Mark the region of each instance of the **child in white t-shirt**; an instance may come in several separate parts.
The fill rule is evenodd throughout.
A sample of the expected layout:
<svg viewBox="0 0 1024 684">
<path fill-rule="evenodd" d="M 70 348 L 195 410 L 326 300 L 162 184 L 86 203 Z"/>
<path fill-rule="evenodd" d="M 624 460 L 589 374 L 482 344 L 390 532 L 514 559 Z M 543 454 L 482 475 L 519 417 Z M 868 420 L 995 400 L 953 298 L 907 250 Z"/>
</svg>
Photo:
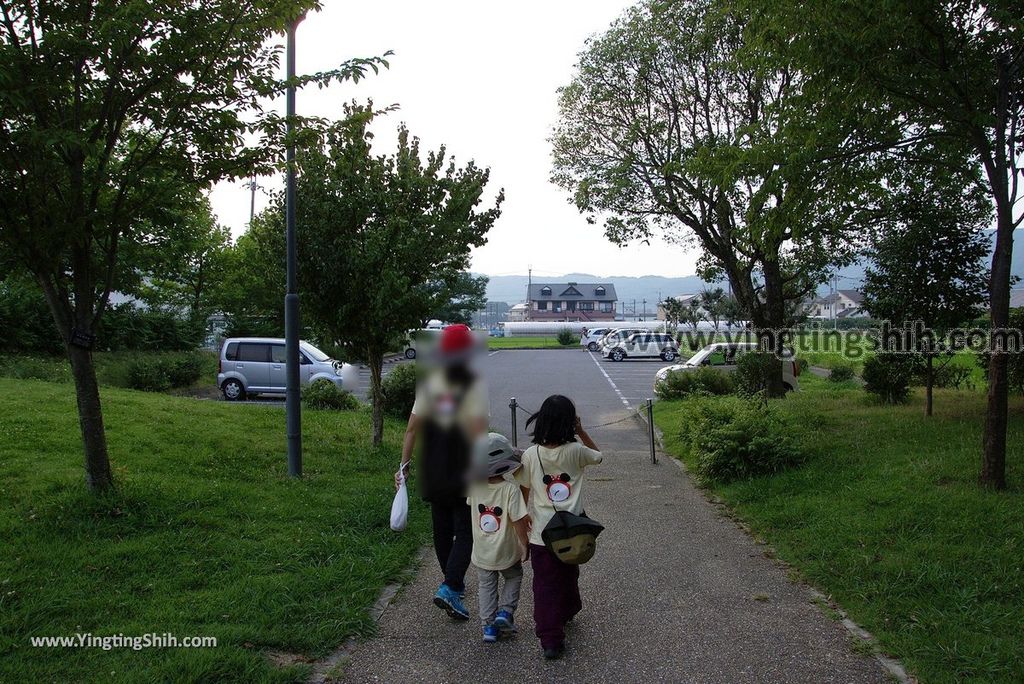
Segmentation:
<svg viewBox="0 0 1024 684">
<path fill-rule="evenodd" d="M 484 642 L 495 642 L 501 636 L 515 631 L 514 614 L 518 604 L 523 574 L 522 564 L 528 544 L 528 522 L 526 506 L 519 485 L 503 476 L 515 472 L 520 466 L 519 456 L 505 437 L 496 433 L 491 433 L 477 442 L 473 460 L 475 477 L 469 488 L 467 500 L 473 517 L 473 539 L 472 562 L 476 568 L 479 584 L 478 599 Z"/>
<path fill-rule="evenodd" d="M 522 467 L 515 472 L 515 481 L 528 490 L 528 510 L 531 521 L 529 555 L 533 569 L 534 621 L 545 659 L 560 658 L 564 650 L 565 626 L 583 608 L 578 586 L 579 566 L 562 563 L 545 545 L 541 533 L 557 511 L 567 511 L 576 515 L 584 515 L 585 468 L 602 462 L 602 454 L 582 426 L 572 401 L 563 395 L 552 395 L 544 401 L 539 411 L 527 421 L 527 426 L 533 425 L 532 440 L 534 444 L 522 454 Z"/>
</svg>

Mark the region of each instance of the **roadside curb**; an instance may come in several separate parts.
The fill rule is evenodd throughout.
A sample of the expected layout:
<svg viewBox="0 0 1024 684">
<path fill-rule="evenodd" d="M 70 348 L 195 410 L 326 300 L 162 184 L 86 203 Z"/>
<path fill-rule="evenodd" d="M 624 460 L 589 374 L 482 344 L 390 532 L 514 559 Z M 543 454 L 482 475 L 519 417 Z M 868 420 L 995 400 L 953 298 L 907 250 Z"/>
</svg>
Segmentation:
<svg viewBox="0 0 1024 684">
<path fill-rule="evenodd" d="M 306 681 L 310 684 L 330 684 L 343 681 L 344 669 L 349 659 L 358 647 L 360 641 L 355 637 L 348 637 L 339 647 L 326 656 L 313 662 L 311 672 Z M 375 623 L 379 622 L 387 610 L 406 585 L 413 581 L 421 565 L 429 558 L 431 551 L 430 546 L 423 546 L 407 570 L 401 580 L 383 587 L 376 600 L 369 610 L 370 615 Z"/>
</svg>

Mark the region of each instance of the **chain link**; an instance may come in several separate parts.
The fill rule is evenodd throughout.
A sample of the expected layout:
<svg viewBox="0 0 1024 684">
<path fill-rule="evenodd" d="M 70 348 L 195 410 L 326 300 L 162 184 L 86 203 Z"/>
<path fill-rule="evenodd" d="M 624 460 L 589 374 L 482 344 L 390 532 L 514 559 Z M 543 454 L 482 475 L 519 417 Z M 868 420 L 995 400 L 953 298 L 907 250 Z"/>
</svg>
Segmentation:
<svg viewBox="0 0 1024 684">
<path fill-rule="evenodd" d="M 640 408 L 634 409 L 627 415 L 621 418 L 600 424 L 583 426 L 587 430 L 599 428 L 617 424 L 634 418 L 640 415 Z M 515 407 L 529 416 L 531 416 L 536 413 L 527 409 L 517 402 Z"/>
</svg>

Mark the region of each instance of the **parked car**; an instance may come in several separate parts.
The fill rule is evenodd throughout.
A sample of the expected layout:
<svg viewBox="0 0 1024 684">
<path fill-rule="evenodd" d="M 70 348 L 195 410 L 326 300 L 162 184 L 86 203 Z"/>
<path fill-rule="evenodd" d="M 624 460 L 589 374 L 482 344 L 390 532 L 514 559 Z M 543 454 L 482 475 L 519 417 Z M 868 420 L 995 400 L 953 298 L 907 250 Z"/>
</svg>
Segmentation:
<svg viewBox="0 0 1024 684">
<path fill-rule="evenodd" d="M 218 384 L 226 400 L 235 401 L 263 393 L 284 393 L 286 389 L 286 367 L 285 340 L 281 338 L 247 338 L 227 338 L 221 348 L 218 367 Z M 354 385 L 355 367 L 337 361 L 307 342 L 300 340 L 300 384 L 306 385 L 323 378 L 333 383 L 340 389 L 345 389 L 346 377 L 350 385 Z"/>
<path fill-rule="evenodd" d="M 442 329 L 430 327 L 410 331 L 406 343 L 406 347 L 404 351 L 405 358 L 410 359 L 415 359 L 423 347 L 428 347 L 438 342 Z"/>
<path fill-rule="evenodd" d="M 586 330 L 585 334 L 581 335 L 581 346 L 590 351 L 595 352 L 600 350 L 601 340 L 606 334 L 612 330 L 611 328 L 595 328 Z"/>
<path fill-rule="evenodd" d="M 678 356 L 678 345 L 672 334 L 662 333 L 653 333 L 644 331 L 632 334 L 622 341 L 605 345 L 603 354 L 606 358 L 616 361 L 621 361 L 627 358 L 659 358 L 670 362 Z"/>
<path fill-rule="evenodd" d="M 603 338 L 599 342 L 599 350 L 603 356 L 609 347 L 614 346 L 624 341 L 632 334 L 649 332 L 647 329 L 639 328 L 610 328 Z"/>
<path fill-rule="evenodd" d="M 759 345 L 755 343 L 714 343 L 703 348 L 683 363 L 662 368 L 656 373 L 654 385 L 668 377 L 669 373 L 692 371 L 703 366 L 707 366 L 719 369 L 723 372 L 732 372 L 736 370 L 739 357 L 743 354 L 759 350 Z M 800 369 L 799 364 L 792 350 L 787 348 L 785 358 L 781 360 L 783 369 L 783 383 L 786 391 L 799 390 L 799 381 Z"/>
</svg>

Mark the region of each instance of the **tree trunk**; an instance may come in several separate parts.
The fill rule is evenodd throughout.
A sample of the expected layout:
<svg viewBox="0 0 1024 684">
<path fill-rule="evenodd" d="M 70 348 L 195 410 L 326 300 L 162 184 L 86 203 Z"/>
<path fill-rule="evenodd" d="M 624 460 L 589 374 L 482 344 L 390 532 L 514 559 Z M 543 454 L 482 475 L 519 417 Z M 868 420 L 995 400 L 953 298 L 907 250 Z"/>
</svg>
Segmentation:
<svg viewBox="0 0 1024 684">
<path fill-rule="evenodd" d="M 933 396 L 934 374 L 934 355 L 929 352 L 926 356 L 926 416 L 933 416 Z"/>
<path fill-rule="evenodd" d="M 988 371 L 987 407 L 984 430 L 982 466 L 979 481 L 982 486 L 999 490 L 1006 488 L 1005 464 L 1006 456 L 1006 439 L 1008 415 L 1008 360 L 1006 352 L 993 348 L 990 342 L 990 357 Z M 993 330 L 1009 328 L 1009 310 L 1013 231 L 1012 209 L 997 200 L 997 232 L 992 261 L 990 288 L 991 321 Z"/>
<path fill-rule="evenodd" d="M 76 318 L 81 317 L 80 329 L 87 334 L 92 334 L 92 328 L 87 324 L 92 308 L 81 296 L 76 298 L 76 306 L 82 306 L 82 311 L 72 307 L 67 297 L 60 294 L 46 276 L 36 273 L 36 279 L 45 297 L 56 326 L 62 337 L 74 380 L 81 435 L 84 449 L 86 482 L 89 489 L 94 492 L 101 492 L 113 487 L 113 480 L 110 466 L 97 379 L 91 351 L 72 342 Z"/>
<path fill-rule="evenodd" d="M 373 446 L 381 445 L 383 438 L 384 410 L 384 396 L 382 386 L 382 375 L 383 353 L 377 350 L 368 350 L 367 361 L 370 371 L 371 389 Z"/>
<path fill-rule="evenodd" d="M 765 291 L 765 314 L 763 322 L 765 332 L 758 332 L 759 338 L 770 336 L 772 348 L 771 352 L 777 355 L 779 362 L 771 365 L 771 371 L 768 375 L 766 393 L 768 397 L 781 397 L 785 394 L 781 356 L 784 340 L 780 337 L 785 325 L 785 308 L 784 291 L 781 270 L 777 261 L 765 260 L 763 268 L 763 272 Z"/>
<path fill-rule="evenodd" d="M 109 461 L 97 379 L 91 351 L 68 343 L 67 352 L 74 379 L 80 426 L 85 455 L 86 482 L 91 491 L 100 492 L 113 487 L 113 481 Z"/>
</svg>

